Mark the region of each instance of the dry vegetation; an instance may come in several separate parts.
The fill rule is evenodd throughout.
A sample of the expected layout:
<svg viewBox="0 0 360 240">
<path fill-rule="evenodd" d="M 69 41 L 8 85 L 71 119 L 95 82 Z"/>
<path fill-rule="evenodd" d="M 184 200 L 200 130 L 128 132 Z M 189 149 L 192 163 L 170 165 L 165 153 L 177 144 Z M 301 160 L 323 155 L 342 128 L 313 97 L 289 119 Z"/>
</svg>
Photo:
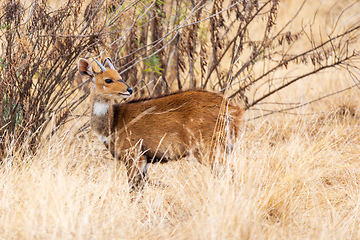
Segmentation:
<svg viewBox="0 0 360 240">
<path fill-rule="evenodd" d="M 2 140 L 8 154 L 3 158 L 0 173 L 0 239 L 360 239 L 360 137 L 359 88 L 355 87 L 337 94 L 322 98 L 327 95 L 357 84 L 357 60 L 346 60 L 351 71 L 344 64 L 327 68 L 298 81 L 255 104 L 257 100 L 293 78 L 333 62 L 333 58 L 313 66 L 310 59 L 316 59 L 327 49 L 322 49 L 308 58 L 309 62 L 303 65 L 293 62 L 273 73 L 257 86 L 238 85 L 230 91 L 229 95 L 243 89 L 249 101 L 242 103 L 249 108 L 244 117 L 244 130 L 228 161 L 235 169 L 234 175 L 226 166 L 217 173 L 211 173 L 209 169 L 190 159 L 161 165 L 153 165 L 150 169 L 150 179 L 166 183 L 168 187 L 147 185 L 141 193 L 130 194 L 124 169 L 120 163 L 113 161 L 110 155 L 88 129 L 76 134 L 79 128 L 84 128 L 88 119 L 86 115 L 88 99 L 79 105 L 70 105 L 70 110 L 65 110 L 69 122 L 59 127 L 59 116 L 55 114 L 49 121 L 41 139 L 42 143 L 34 152 L 18 150 L 15 136 L 2 132 Z M 276 55 L 283 48 L 282 59 L 291 55 L 304 52 L 327 39 L 326 34 L 335 28 L 338 34 L 359 21 L 360 4 L 352 1 L 335 1 L 316 1 L 306 2 L 299 14 L 286 28 L 294 33 L 313 22 L 311 32 L 307 31 L 291 48 L 280 46 L 263 58 Z M 144 80 L 137 94 L 143 95 L 165 90 L 150 84 L 163 74 L 161 64 L 151 72 L 140 70 L 149 68 L 140 62 L 136 73 L 130 70 L 126 74 L 131 81 L 135 81 L 132 75 Z M 203 87 L 208 69 L 204 73 L 199 69 L 192 73 L 199 78 L 192 78 L 191 63 L 184 63 L 185 71 L 172 70 L 185 81 L 175 81 L 170 89 L 189 88 L 194 84 Z M 296 13 L 301 4 L 294 0 L 289 0 L 279 3 L 274 33 L 283 27 Z M 243 77 L 254 72 L 253 81 L 274 66 L 274 62 L 263 61 L 242 73 Z M 77 53 L 51 53 L 66 59 L 64 64 L 76 62 L 76 54 L 86 55 L 79 40 Z M 118 68 L 128 61 L 137 61 L 135 57 L 145 58 L 149 55 L 128 56 L 124 53 L 120 56 L 112 52 L 112 59 L 118 59 Z M 351 55 L 354 49 L 359 49 L 356 44 L 358 31 L 354 33 L 347 50 Z M 206 88 L 219 90 L 223 80 L 212 80 Z M 100 55 L 102 48 L 113 51 L 104 39 L 104 45 L 91 50 Z M 53 111 L 64 117 L 64 108 L 56 109 L 60 103 L 54 103 Z M 67 82 L 73 80 L 54 73 L 51 77 Z M 122 43 L 126 51 L 133 51 L 134 46 L 128 42 Z M 215 79 L 222 73 L 220 66 L 211 77 Z M 231 54 L 223 60 L 229 67 L 232 60 Z M 67 105 L 80 96 L 71 93 L 72 98 L 63 105 Z M 335 47 L 340 61 L 344 52 Z M 60 92 L 50 97 L 67 95 Z M 36 76 L 35 82 L 40 81 L 41 76 Z M 278 110 L 282 112 L 264 116 Z M 2 78 L 6 71 L 1 67 Z M 253 53 L 244 51 L 251 58 Z M 240 101 L 237 94 L 233 101 Z M 241 68 L 241 63 L 232 72 Z M 306 103 L 321 98 L 312 104 Z M 350 10 L 343 13 L 348 5 Z M 68 73 L 74 75 L 73 68 Z M 260 18 L 256 24 L 262 24 Z M 89 30 L 88 35 L 95 34 Z M 251 33 L 256 37 L 256 31 Z"/>
</svg>

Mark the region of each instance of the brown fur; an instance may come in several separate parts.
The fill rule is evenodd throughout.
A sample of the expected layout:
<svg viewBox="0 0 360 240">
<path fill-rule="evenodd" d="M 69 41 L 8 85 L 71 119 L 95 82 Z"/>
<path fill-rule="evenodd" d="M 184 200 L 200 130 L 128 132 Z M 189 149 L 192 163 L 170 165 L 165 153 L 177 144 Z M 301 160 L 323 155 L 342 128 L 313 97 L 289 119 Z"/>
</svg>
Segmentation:
<svg viewBox="0 0 360 240">
<path fill-rule="evenodd" d="M 133 145 L 143 138 L 143 150 L 148 150 L 146 155 L 152 156 L 156 159 L 162 159 L 166 160 L 170 159 L 179 158 L 188 154 L 190 149 L 198 144 L 202 144 L 206 147 L 209 147 L 213 138 L 215 127 L 219 119 L 220 107 L 227 104 L 223 97 L 214 93 L 203 91 L 189 91 L 185 92 L 179 92 L 168 96 L 157 98 L 114 105 L 114 130 L 118 131 L 117 136 L 123 135 L 116 140 L 120 144 L 127 137 Z M 228 105 L 229 111 L 238 117 L 239 113 L 239 109 L 231 105 Z M 232 124 L 233 133 L 237 133 L 237 126 Z M 142 114 L 144 115 L 135 119 Z"/>
<path fill-rule="evenodd" d="M 179 92 L 156 98 L 134 100 L 126 103 L 116 104 L 111 103 L 111 99 L 124 93 L 129 89 L 125 84 L 115 81 L 120 76 L 109 70 L 93 76 L 91 72 L 85 73 L 85 69 L 90 70 L 83 60 L 79 60 L 79 72 L 86 76 L 94 78 L 94 86 L 92 100 L 93 107 L 91 121 L 91 125 L 94 131 L 104 142 L 114 156 L 125 163 L 132 188 L 140 185 L 145 176 L 148 163 L 178 159 L 193 152 L 200 162 L 204 162 L 200 154 L 205 149 L 213 149 L 219 144 L 224 150 L 230 133 L 232 139 L 237 137 L 242 113 L 242 109 L 232 105 L 222 96 L 218 94 L 201 90 Z M 109 106 L 105 114 L 99 116 L 94 109 L 96 104 L 103 104 L 100 106 Z M 114 84 L 103 83 L 106 78 L 114 78 Z M 142 152 L 141 157 L 137 158 L 134 149 Z M 212 156 L 208 163 L 212 165 Z"/>
</svg>

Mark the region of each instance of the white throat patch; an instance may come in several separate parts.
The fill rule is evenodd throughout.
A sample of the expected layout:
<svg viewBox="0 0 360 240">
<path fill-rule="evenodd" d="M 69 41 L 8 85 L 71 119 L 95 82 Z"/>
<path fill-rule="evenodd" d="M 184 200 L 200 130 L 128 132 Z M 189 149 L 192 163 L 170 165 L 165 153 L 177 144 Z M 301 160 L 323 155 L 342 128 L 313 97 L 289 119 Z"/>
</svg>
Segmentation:
<svg viewBox="0 0 360 240">
<path fill-rule="evenodd" d="M 110 104 L 107 104 L 99 102 L 95 102 L 93 106 L 93 113 L 96 115 L 105 115 L 107 112 L 110 106 L 108 105 Z"/>
</svg>

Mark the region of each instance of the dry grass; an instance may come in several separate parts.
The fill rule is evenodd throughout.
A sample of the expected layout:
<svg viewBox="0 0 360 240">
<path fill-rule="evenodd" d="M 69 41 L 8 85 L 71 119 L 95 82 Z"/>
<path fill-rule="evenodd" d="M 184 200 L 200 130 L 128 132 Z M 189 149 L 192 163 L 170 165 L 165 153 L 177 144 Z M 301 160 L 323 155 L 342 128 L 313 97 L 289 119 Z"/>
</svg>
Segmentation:
<svg viewBox="0 0 360 240">
<path fill-rule="evenodd" d="M 208 168 L 193 161 L 180 161 L 162 165 L 153 165 L 150 170 L 150 179 L 162 181 L 170 186 L 166 188 L 148 185 L 141 194 L 130 194 L 123 166 L 112 160 L 109 154 L 90 132 L 80 138 L 65 130 L 57 134 L 40 149 L 34 157 L 29 156 L 21 159 L 16 157 L 5 159 L 5 164 L 0 170 L 0 239 L 360 239 L 360 207 L 360 153 L 359 88 L 296 111 L 297 115 L 278 114 L 245 123 L 243 135 L 238 141 L 228 162 L 236 168 L 234 176 L 226 167 L 221 174 L 212 174 Z M 351 80 L 341 72 L 328 72 L 293 86 L 271 99 L 287 102 L 316 97 L 351 84 Z M 248 111 L 244 119 L 250 119 L 255 113 Z M 284 4 L 294 5 L 296 1 L 284 1 Z M 313 10 L 310 3 L 308 10 Z M 80 124 L 87 119 L 80 119 Z"/>
<path fill-rule="evenodd" d="M 14 159 L 9 159 L 0 176 L 0 222 L 0 236 L 4 239 L 190 239 L 353 239 L 359 238 L 360 211 L 359 207 L 360 169 L 358 157 L 360 152 L 359 121 L 356 109 L 337 100 L 333 106 L 312 106 L 328 110 L 326 114 L 311 116 L 277 116 L 247 123 L 243 134 L 229 160 L 236 168 L 234 176 L 225 168 L 221 174 L 212 174 L 208 168 L 193 161 L 174 162 L 164 165 L 153 165 L 150 171 L 150 180 L 160 180 L 170 186 L 166 188 L 148 185 L 141 194 L 130 195 L 123 166 L 116 163 L 90 133 L 82 138 L 73 138 L 70 133 L 52 138 L 35 157 L 19 163 Z"/>
</svg>

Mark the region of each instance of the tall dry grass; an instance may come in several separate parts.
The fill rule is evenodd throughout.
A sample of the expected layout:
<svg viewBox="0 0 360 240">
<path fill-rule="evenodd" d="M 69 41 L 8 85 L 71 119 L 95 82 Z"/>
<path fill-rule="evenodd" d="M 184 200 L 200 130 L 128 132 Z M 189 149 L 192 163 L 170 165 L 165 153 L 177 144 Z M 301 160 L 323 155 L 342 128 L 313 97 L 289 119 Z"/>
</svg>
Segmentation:
<svg viewBox="0 0 360 240">
<path fill-rule="evenodd" d="M 0 170 L 0 239 L 359 239 L 360 209 L 360 188 L 359 89 L 355 88 L 346 92 L 294 111 L 295 114 L 280 113 L 252 121 L 245 121 L 243 131 L 228 161 L 236 169 L 234 174 L 225 167 L 222 172 L 215 174 L 208 168 L 190 159 L 162 165 L 153 165 L 149 172 L 149 179 L 164 182 L 168 187 L 147 185 L 141 193 L 130 194 L 123 165 L 112 160 L 111 156 L 89 131 L 79 135 L 74 135 L 72 126 L 81 126 L 87 119 L 82 117 L 57 133 L 36 152 L 35 156 L 30 155 L 22 157 L 14 155 L 6 158 Z M 280 92 L 269 100 L 287 102 L 309 100 L 352 84 L 350 77 L 339 70 L 329 70 Z M 313 11 L 316 0 L 306 5 L 302 18 L 307 19 L 306 13 Z M 259 114 L 258 110 L 247 111 L 243 119 L 250 119 Z M 296 5 L 296 1 L 283 1 L 284 6 Z M 87 107 L 87 101 L 77 110 L 82 113 Z M 326 19 L 325 12 L 321 19 Z"/>
<path fill-rule="evenodd" d="M 84 138 L 74 139 L 69 134 L 57 135 L 39 151 L 35 157 L 19 162 L 9 160 L 8 165 L 2 168 L 0 196 L 0 235 L 2 239 L 290 239 L 356 239 L 360 237 L 359 227 L 360 215 L 359 202 L 360 172 L 359 151 L 360 147 L 358 115 L 351 114 L 354 109 L 337 108 L 335 104 L 333 110 L 328 106 L 321 106 L 328 109 L 328 113 L 309 117 L 297 116 L 279 116 L 248 123 L 229 160 L 236 170 L 234 175 L 225 168 L 220 174 L 214 174 L 206 167 L 194 161 L 173 162 L 166 165 L 153 165 L 150 169 L 150 179 L 161 181 L 169 186 L 165 188 L 147 185 L 142 193 L 130 194 L 123 166 L 113 161 L 102 145 L 94 140 L 91 134 L 85 134 Z"/>
</svg>

